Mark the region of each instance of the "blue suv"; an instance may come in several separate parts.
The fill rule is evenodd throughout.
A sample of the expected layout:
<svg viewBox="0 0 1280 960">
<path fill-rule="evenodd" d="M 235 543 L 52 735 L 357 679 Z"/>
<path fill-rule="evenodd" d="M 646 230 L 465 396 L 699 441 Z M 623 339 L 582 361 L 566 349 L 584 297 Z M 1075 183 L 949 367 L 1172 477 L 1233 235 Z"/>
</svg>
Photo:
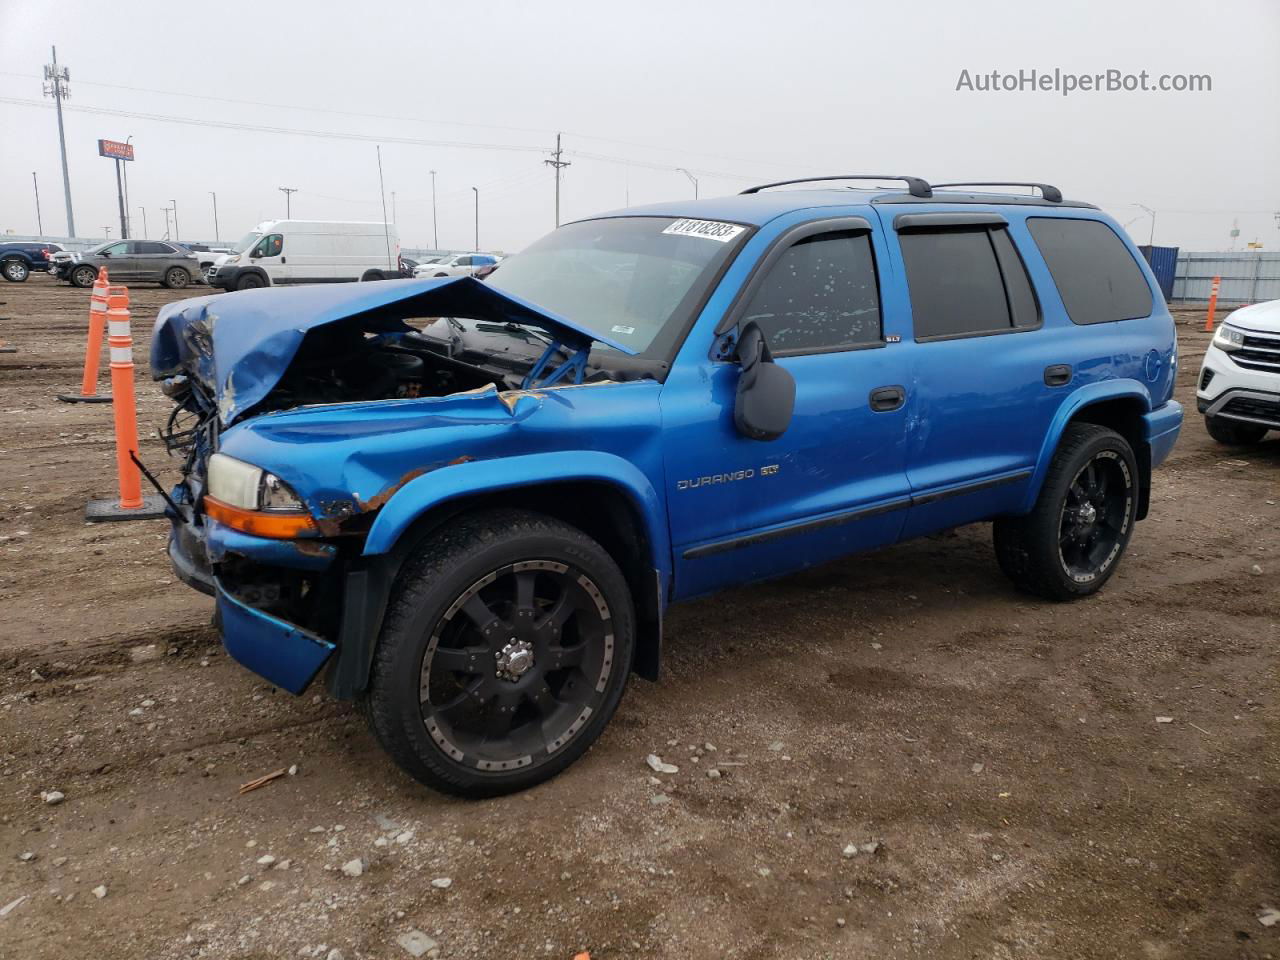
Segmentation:
<svg viewBox="0 0 1280 960">
<path fill-rule="evenodd" d="M 156 320 L 152 372 L 176 403 L 165 440 L 184 460 L 183 480 L 170 492 L 171 559 L 180 578 L 216 597 L 216 618 L 229 654 L 276 685 L 300 694 L 322 670 L 334 696 L 358 699 L 378 740 L 405 771 L 427 785 L 469 797 L 505 793 L 548 779 L 584 753 L 615 712 L 630 673 L 657 679 L 667 605 L 967 523 L 992 521 L 997 561 L 1018 588 L 1059 601 L 1090 595 L 1107 582 L 1150 503 L 1151 473 L 1175 445 L 1183 410 L 1172 398 L 1177 354 L 1173 321 L 1145 261 L 1112 218 L 1041 183 L 1034 194 L 998 192 L 1006 184 L 930 184 L 916 177 L 837 177 L 763 185 L 737 196 L 629 209 L 567 224 L 502 264 L 486 284 L 467 277 L 248 291 L 169 304 Z M 845 188 L 868 179 L 906 187 Z"/>
</svg>

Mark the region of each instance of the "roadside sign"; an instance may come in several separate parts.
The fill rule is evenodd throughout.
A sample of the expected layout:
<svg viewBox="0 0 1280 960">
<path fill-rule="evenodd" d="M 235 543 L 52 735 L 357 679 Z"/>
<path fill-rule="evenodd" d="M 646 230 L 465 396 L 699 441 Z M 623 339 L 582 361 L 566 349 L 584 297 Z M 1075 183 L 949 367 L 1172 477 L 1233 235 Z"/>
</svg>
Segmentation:
<svg viewBox="0 0 1280 960">
<path fill-rule="evenodd" d="M 103 139 L 99 139 L 98 143 L 100 156 L 120 160 L 131 161 L 135 160 L 134 148 L 132 144 Z"/>
</svg>

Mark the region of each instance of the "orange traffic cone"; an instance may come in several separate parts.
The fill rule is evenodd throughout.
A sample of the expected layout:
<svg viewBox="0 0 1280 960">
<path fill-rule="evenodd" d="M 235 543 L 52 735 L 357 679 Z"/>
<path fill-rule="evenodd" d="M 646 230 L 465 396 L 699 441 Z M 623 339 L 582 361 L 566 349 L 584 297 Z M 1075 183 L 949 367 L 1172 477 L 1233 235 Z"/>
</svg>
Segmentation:
<svg viewBox="0 0 1280 960">
<path fill-rule="evenodd" d="M 1214 320 L 1217 302 L 1220 290 L 1221 280 L 1221 276 L 1216 276 L 1212 278 L 1211 289 L 1211 295 L 1209 300 L 1205 326 L 1204 328 L 1205 332 L 1213 332 L 1214 328 Z"/>
<path fill-rule="evenodd" d="M 91 522 L 136 519 L 154 519 L 164 516 L 164 498 L 156 494 L 143 497 L 141 489 L 141 473 L 136 459 L 138 447 L 132 345 L 130 330 L 127 287 L 110 287 L 107 299 L 106 322 L 108 330 L 119 498 L 115 500 L 94 500 L 86 505 L 86 519 Z"/>
<path fill-rule="evenodd" d="M 97 383 L 100 351 L 106 324 L 107 301 L 109 289 L 108 270 L 102 266 L 94 283 L 91 295 L 88 335 L 80 394 L 58 394 L 57 399 L 68 402 L 105 403 L 111 401 L 111 396 L 97 394 Z"/>
</svg>

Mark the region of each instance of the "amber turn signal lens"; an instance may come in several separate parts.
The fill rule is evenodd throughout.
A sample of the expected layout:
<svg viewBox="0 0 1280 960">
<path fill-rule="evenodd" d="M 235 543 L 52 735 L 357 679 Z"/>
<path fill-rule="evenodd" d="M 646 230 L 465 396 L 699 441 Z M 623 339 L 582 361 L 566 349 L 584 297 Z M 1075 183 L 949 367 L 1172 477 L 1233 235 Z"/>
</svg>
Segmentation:
<svg viewBox="0 0 1280 960">
<path fill-rule="evenodd" d="M 203 500 L 205 512 L 208 516 L 227 526 L 245 533 L 265 538 L 282 539 L 291 539 L 315 532 L 316 526 L 307 513 L 252 511 L 230 505 L 206 495 Z"/>
</svg>

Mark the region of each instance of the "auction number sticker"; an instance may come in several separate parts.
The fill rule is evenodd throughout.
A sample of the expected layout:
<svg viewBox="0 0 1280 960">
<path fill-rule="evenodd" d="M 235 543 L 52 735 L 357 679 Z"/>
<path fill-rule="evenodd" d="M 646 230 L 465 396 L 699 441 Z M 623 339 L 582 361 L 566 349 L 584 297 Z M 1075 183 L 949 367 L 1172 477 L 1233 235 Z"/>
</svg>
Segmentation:
<svg viewBox="0 0 1280 960">
<path fill-rule="evenodd" d="M 725 222 L 688 219 L 681 218 L 677 220 L 661 232 L 665 234 L 699 237 L 723 243 L 729 242 L 746 230 L 743 226 Z"/>
</svg>

